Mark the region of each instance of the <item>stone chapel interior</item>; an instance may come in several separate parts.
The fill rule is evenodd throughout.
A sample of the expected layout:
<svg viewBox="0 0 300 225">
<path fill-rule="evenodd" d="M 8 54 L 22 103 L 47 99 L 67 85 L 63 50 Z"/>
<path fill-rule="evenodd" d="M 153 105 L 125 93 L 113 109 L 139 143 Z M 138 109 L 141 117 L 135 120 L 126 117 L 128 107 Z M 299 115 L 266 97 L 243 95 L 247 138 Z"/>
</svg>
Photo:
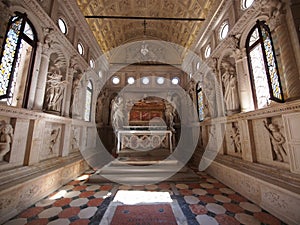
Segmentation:
<svg viewBox="0 0 300 225">
<path fill-rule="evenodd" d="M 132 165 L 143 166 L 162 161 L 175 160 L 183 165 L 206 172 L 257 204 L 286 223 L 299 225 L 300 186 L 300 0 L 189 0 L 185 1 L 161 0 L 0 0 L 0 7 L 0 122 L 0 193 L 1 223 L 7 220 L 89 169 L 98 170 L 115 160 L 122 163 L 130 161 Z M 143 174 L 131 173 L 126 179 L 141 179 Z"/>
</svg>

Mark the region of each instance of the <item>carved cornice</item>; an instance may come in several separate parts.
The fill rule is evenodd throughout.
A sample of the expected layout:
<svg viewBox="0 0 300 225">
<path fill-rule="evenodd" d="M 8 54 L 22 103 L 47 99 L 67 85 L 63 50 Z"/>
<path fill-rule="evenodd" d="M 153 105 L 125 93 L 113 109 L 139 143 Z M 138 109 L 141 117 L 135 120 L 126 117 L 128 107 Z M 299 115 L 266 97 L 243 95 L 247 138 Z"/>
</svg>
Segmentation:
<svg viewBox="0 0 300 225">
<path fill-rule="evenodd" d="M 19 118 L 31 120 L 46 119 L 44 120 L 60 123 L 71 123 L 72 119 L 55 115 L 50 114 L 38 111 L 27 110 L 27 109 L 22 108 L 18 108 L 4 105 L 0 105 L 0 114 L 1 116 L 5 116 L 11 118 Z"/>
<path fill-rule="evenodd" d="M 276 105 L 261 109 L 255 110 L 256 111 L 243 112 L 229 116 L 225 117 L 220 117 L 208 120 L 200 123 L 202 125 L 214 124 L 231 122 L 239 120 L 249 120 L 258 119 L 277 116 L 284 114 L 296 112 L 300 112 L 300 100 L 296 100 L 296 101 L 284 103 L 280 104 L 281 103 L 275 103 Z"/>
</svg>

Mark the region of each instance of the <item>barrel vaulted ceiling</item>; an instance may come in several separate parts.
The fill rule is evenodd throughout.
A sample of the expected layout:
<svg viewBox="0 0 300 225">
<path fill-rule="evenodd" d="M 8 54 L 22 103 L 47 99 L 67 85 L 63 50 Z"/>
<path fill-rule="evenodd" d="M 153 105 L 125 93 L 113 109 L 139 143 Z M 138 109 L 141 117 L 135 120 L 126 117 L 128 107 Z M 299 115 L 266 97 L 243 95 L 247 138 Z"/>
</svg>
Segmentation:
<svg viewBox="0 0 300 225">
<path fill-rule="evenodd" d="M 145 17 L 158 18 L 157 20 L 145 19 L 126 19 L 98 18 L 85 18 L 101 48 L 105 52 L 109 51 L 114 48 L 133 41 L 139 41 L 145 39 L 161 40 L 174 43 L 182 46 L 188 48 L 192 45 L 204 21 L 192 20 L 160 20 L 160 18 L 205 18 L 213 6 L 219 0 L 77 0 L 77 3 L 84 16 L 103 16 L 134 17 Z"/>
</svg>

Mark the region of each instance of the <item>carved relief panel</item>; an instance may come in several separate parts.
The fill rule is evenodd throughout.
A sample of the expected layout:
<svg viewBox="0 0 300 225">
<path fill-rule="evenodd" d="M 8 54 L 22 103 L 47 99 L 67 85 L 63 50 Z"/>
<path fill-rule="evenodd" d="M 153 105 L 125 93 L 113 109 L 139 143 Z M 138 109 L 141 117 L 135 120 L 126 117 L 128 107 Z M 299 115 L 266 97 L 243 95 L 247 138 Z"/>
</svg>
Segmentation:
<svg viewBox="0 0 300 225">
<path fill-rule="evenodd" d="M 13 134 L 14 130 L 12 126 L 9 122 L 2 120 L 0 123 L 0 162 L 3 161 L 9 161 L 10 152 L 13 139 Z"/>
<path fill-rule="evenodd" d="M 273 118 L 260 119 L 253 121 L 253 129 L 257 161 L 263 163 L 274 165 L 284 168 L 289 168 L 288 164 L 289 160 L 287 149 L 286 139 L 283 124 L 281 117 L 271 117 Z"/>
<path fill-rule="evenodd" d="M 47 112 L 55 114 L 60 114 L 62 111 L 63 98 L 64 96 L 67 83 L 66 78 L 66 64 L 67 66 L 66 60 L 62 54 L 60 53 L 53 53 L 50 57 L 49 70 L 48 68 L 47 77 L 45 94 L 44 103 L 44 110 Z"/>
<path fill-rule="evenodd" d="M 241 129 L 238 123 L 239 122 L 231 122 L 233 123 L 228 123 L 226 127 L 227 131 L 226 133 L 225 131 L 225 141 L 227 153 L 228 155 L 232 155 L 240 158 L 241 156 L 242 158 L 242 154 L 241 135 Z"/>
<path fill-rule="evenodd" d="M 47 123 L 45 124 L 44 135 L 43 144 L 39 154 L 40 160 L 43 160 L 59 156 L 61 153 L 61 144 L 62 130 L 62 126 L 61 124 Z"/>
</svg>

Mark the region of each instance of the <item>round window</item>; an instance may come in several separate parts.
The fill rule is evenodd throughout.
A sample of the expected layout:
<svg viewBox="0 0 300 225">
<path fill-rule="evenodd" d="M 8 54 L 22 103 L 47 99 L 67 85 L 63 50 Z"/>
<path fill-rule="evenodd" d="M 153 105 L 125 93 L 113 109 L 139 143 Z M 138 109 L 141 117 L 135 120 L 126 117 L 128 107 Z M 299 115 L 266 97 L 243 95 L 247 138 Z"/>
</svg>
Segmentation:
<svg viewBox="0 0 300 225">
<path fill-rule="evenodd" d="M 67 28 L 66 24 L 62 18 L 59 18 L 58 20 L 58 24 L 59 28 L 63 34 L 66 34 L 67 32 Z"/>
<path fill-rule="evenodd" d="M 129 77 L 127 80 L 128 84 L 134 84 L 135 82 L 135 81 L 134 77 Z"/>
<path fill-rule="evenodd" d="M 150 81 L 148 77 L 144 77 L 142 80 L 142 82 L 145 86 L 146 85 L 150 83 Z"/>
<path fill-rule="evenodd" d="M 116 76 L 112 78 L 112 83 L 116 85 L 120 83 L 120 78 Z"/>
<path fill-rule="evenodd" d="M 178 77 L 175 77 L 171 80 L 172 84 L 176 85 L 179 84 L 179 80 L 180 81 Z"/>
<path fill-rule="evenodd" d="M 83 45 L 80 43 L 78 43 L 77 48 L 78 51 L 80 55 L 83 55 L 84 51 Z"/>
</svg>

